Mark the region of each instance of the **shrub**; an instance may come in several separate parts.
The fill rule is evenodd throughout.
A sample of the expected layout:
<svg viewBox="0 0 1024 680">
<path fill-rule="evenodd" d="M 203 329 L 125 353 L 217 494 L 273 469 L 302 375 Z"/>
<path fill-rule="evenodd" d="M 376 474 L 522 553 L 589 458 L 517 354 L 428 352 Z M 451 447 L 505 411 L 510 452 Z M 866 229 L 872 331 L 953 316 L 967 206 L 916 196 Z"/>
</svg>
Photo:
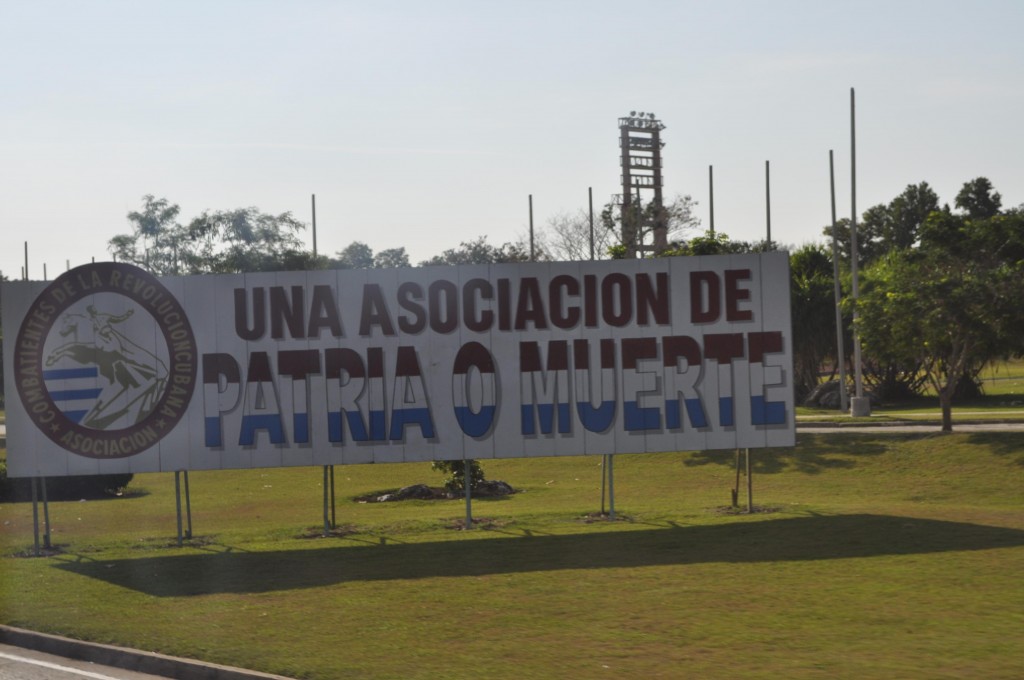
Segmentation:
<svg viewBox="0 0 1024 680">
<path fill-rule="evenodd" d="M 91 499 L 118 496 L 122 494 L 133 478 L 132 473 L 126 474 L 88 475 L 46 478 L 47 500 L 52 501 Z M 7 478 L 6 461 L 0 461 L 0 501 L 13 502 L 31 501 L 31 478 Z M 37 492 L 42 499 L 40 488 Z"/>
<path fill-rule="evenodd" d="M 466 461 L 460 460 L 447 460 L 432 462 L 432 469 L 446 474 L 445 487 L 449 494 L 457 495 L 465 492 L 465 483 Z M 470 459 L 468 462 L 470 470 L 470 491 L 475 490 L 485 479 L 483 471 L 478 461 Z"/>
</svg>

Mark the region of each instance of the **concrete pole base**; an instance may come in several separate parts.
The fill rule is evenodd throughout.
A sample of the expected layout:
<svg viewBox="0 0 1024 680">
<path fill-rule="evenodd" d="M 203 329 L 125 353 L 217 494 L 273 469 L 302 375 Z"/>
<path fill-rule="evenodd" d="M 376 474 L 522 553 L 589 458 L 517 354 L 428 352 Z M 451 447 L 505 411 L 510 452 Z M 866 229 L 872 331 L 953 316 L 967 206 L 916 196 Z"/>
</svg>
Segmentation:
<svg viewBox="0 0 1024 680">
<path fill-rule="evenodd" d="M 871 408 L 870 399 L 867 397 L 852 397 L 850 400 L 850 412 L 852 417 L 867 417 L 871 415 Z"/>
</svg>

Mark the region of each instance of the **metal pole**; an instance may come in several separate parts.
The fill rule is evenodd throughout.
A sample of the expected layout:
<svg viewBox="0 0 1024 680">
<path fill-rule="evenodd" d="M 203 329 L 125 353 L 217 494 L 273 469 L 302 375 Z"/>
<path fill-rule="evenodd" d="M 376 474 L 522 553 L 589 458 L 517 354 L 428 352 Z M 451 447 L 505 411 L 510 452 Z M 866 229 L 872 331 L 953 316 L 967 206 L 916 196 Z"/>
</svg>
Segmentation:
<svg viewBox="0 0 1024 680">
<path fill-rule="evenodd" d="M 31 477 L 31 493 L 33 514 L 34 542 L 34 555 L 38 557 L 40 554 L 39 527 L 37 489 L 37 477 Z"/>
<path fill-rule="evenodd" d="M 317 249 L 317 236 L 316 213 L 316 203 L 315 194 L 312 194 L 312 246 L 314 261 L 317 259 L 318 250 Z"/>
<path fill-rule="evenodd" d="M 44 524 L 45 528 L 44 539 L 44 548 L 51 549 L 51 537 L 50 522 L 48 510 L 48 503 L 46 483 L 46 477 L 40 478 L 44 515 Z"/>
<path fill-rule="evenodd" d="M 330 486 L 331 508 L 331 527 L 332 529 L 336 528 L 336 506 L 334 465 L 330 465 Z"/>
<path fill-rule="evenodd" d="M 852 87 L 850 91 L 851 177 L 851 253 L 852 295 L 855 306 L 859 295 L 857 224 L 856 197 L 856 144 L 855 121 L 855 91 Z M 862 397 L 862 375 L 859 336 L 857 332 L 855 322 L 854 331 L 855 397 Z M 854 322 L 859 314 L 854 306 Z"/>
<path fill-rule="evenodd" d="M 177 530 L 177 543 L 178 547 L 183 547 L 182 516 L 180 486 L 180 471 L 176 470 L 175 473 L 175 486 L 176 508 Z"/>
<path fill-rule="evenodd" d="M 529 209 L 529 228 L 530 250 L 530 262 L 536 261 L 535 260 L 534 224 L 533 217 L 533 207 L 532 194 L 528 195 Z"/>
<path fill-rule="evenodd" d="M 844 335 L 843 330 L 841 306 L 841 300 L 842 296 L 840 278 L 838 240 L 838 229 L 836 215 L 836 206 L 834 172 L 833 151 L 829 150 L 829 157 L 831 202 L 832 232 L 832 247 L 834 278 L 835 313 L 836 321 L 837 345 L 837 361 L 839 366 L 841 411 L 846 412 L 849 408 L 849 402 L 846 381 Z"/>
<path fill-rule="evenodd" d="M 464 462 L 464 476 L 465 498 L 466 513 L 465 522 L 465 529 L 470 530 L 472 526 L 471 499 L 471 460 L 467 458 Z"/>
<path fill-rule="evenodd" d="M 851 414 L 855 416 L 870 416 L 870 402 L 864 397 L 862 371 L 861 344 L 857 324 L 859 314 L 857 308 L 859 293 L 857 236 L 856 181 L 856 144 L 855 121 L 855 91 L 851 86 L 850 93 L 851 150 L 851 247 L 852 297 L 854 305 L 853 315 L 854 364 L 855 378 L 855 393 L 856 397 L 851 406 Z"/>
<path fill-rule="evenodd" d="M 769 161 L 765 160 L 765 177 L 766 199 L 766 217 L 767 233 L 766 242 L 770 245 L 772 241 L 771 232 L 771 220 L 770 197 L 770 172 Z"/>
<path fill-rule="evenodd" d="M 608 454 L 604 454 L 602 457 L 601 470 L 601 506 L 600 513 L 603 518 L 605 514 L 606 485 L 608 462 Z"/>
<path fill-rule="evenodd" d="M 47 265 L 44 261 L 43 266 L 43 281 L 48 281 L 47 266 Z"/>
<path fill-rule="evenodd" d="M 29 268 L 28 247 L 28 243 L 26 240 L 24 243 L 24 275 L 23 277 L 26 282 L 29 278 Z"/>
<path fill-rule="evenodd" d="M 754 508 L 752 494 L 752 473 L 750 449 L 745 449 L 747 484 L 748 506 L 748 514 L 752 514 L 754 512 Z"/>
<path fill-rule="evenodd" d="M 184 470 L 184 483 L 186 508 L 187 528 L 186 537 L 190 539 L 192 538 L 192 525 L 190 503 L 189 475 L 188 470 Z"/>
<path fill-rule="evenodd" d="M 731 493 L 732 505 L 734 508 L 738 507 L 738 498 L 741 470 L 741 457 L 740 449 L 735 449 L 735 479 L 734 486 Z"/>
<path fill-rule="evenodd" d="M 594 221 L 593 198 L 592 187 L 588 187 L 588 194 L 589 216 L 590 246 L 590 259 L 592 262 L 595 258 L 595 242 Z"/>
<path fill-rule="evenodd" d="M 329 489 L 328 466 L 324 464 L 323 469 L 323 536 L 325 537 L 330 534 L 328 500 Z"/>
<path fill-rule="evenodd" d="M 616 517 L 614 495 L 614 469 L 613 465 L 614 455 L 610 454 L 608 456 L 608 477 L 609 499 L 609 518 L 614 521 Z"/>
<path fill-rule="evenodd" d="M 713 170 L 713 166 L 709 164 L 709 201 L 710 223 L 710 233 L 713 237 L 715 233 L 714 208 Z"/>
</svg>

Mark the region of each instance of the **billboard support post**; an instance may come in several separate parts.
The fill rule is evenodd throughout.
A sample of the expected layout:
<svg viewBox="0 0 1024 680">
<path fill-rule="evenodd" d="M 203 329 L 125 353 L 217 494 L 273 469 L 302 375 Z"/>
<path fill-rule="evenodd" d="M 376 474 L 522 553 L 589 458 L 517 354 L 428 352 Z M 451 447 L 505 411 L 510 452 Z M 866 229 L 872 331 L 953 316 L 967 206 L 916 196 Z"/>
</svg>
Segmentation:
<svg viewBox="0 0 1024 680">
<path fill-rule="evenodd" d="M 741 454 L 740 449 L 735 449 L 735 479 L 734 486 L 731 493 L 732 507 L 734 508 L 738 508 L 738 497 L 740 486 L 741 464 Z"/>
<path fill-rule="evenodd" d="M 754 509 L 752 497 L 752 473 L 750 449 L 746 447 L 745 452 L 746 473 L 747 479 L 748 514 L 754 514 Z"/>
<path fill-rule="evenodd" d="M 323 536 L 327 537 L 330 533 L 329 510 L 328 506 L 329 500 L 329 465 L 323 465 L 323 479 L 322 483 L 323 491 Z"/>
<path fill-rule="evenodd" d="M 179 548 L 183 546 L 183 535 L 182 518 L 180 478 L 181 474 L 181 470 L 176 470 L 174 474 L 175 484 L 176 513 L 177 531 L 177 544 Z"/>
<path fill-rule="evenodd" d="M 465 522 L 465 529 L 470 530 L 472 526 L 471 495 L 471 460 L 467 458 L 464 462 L 464 476 L 465 498 L 466 513 Z"/>
<path fill-rule="evenodd" d="M 609 500 L 609 517 L 613 522 L 616 518 L 615 507 L 614 484 L 614 456 L 610 454 L 607 456 L 608 462 L 608 478 Z"/>
<path fill-rule="evenodd" d="M 192 526 L 190 502 L 189 473 L 187 469 L 184 472 L 184 481 L 185 501 L 187 526 L 185 536 L 186 538 L 191 539 L 192 537 Z"/>
<path fill-rule="evenodd" d="M 41 476 L 40 481 L 44 515 L 44 548 L 49 549 L 52 547 L 51 542 L 51 537 L 50 522 L 48 508 L 48 501 L 46 483 L 46 478 Z"/>
<path fill-rule="evenodd" d="M 602 457 L 601 470 L 601 506 L 600 513 L 602 517 L 606 514 L 606 503 L 605 505 L 606 491 L 607 470 L 608 462 L 608 455 L 604 454 Z"/>
<path fill-rule="evenodd" d="M 33 515 L 34 543 L 34 554 L 36 557 L 40 556 L 39 529 L 37 486 L 37 477 L 31 477 L 31 492 Z"/>
<path fill-rule="evenodd" d="M 336 520 L 336 508 L 335 485 L 334 465 L 330 465 L 330 490 L 331 512 L 331 528 L 333 529 L 337 527 Z"/>
</svg>

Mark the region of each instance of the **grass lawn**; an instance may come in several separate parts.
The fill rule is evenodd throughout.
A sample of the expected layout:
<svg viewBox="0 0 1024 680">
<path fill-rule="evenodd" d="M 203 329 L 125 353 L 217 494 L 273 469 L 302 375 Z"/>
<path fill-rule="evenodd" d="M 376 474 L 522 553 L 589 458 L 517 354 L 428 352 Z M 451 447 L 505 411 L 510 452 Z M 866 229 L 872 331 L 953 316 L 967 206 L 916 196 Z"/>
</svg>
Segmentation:
<svg viewBox="0 0 1024 680">
<path fill-rule="evenodd" d="M 62 552 L 40 560 L 15 555 L 32 547 L 31 508 L 26 503 L 0 505 L 0 620 L 8 624 L 306 678 L 781 678 L 1024 678 L 1024 434 L 882 435 L 800 435 L 798 448 L 753 452 L 756 515 L 734 514 L 726 509 L 734 479 L 732 452 L 617 456 L 615 466 L 617 522 L 587 520 L 601 503 L 600 458 L 582 457 L 484 462 L 488 478 L 506 480 L 522 492 L 504 500 L 474 501 L 474 515 L 485 528 L 467 532 L 450 528 L 465 513 L 461 500 L 360 504 L 353 497 L 416 482 L 440 483 L 427 464 L 337 467 L 339 536 L 317 538 L 322 513 L 321 468 L 191 473 L 194 541 L 176 548 L 173 474 L 136 475 L 129 498 L 50 504 L 54 539 Z"/>
<path fill-rule="evenodd" d="M 952 412 L 955 427 L 956 421 L 987 422 L 1024 422 L 1024 359 L 1012 359 L 988 365 L 979 375 L 983 393 L 980 397 L 966 401 L 954 402 Z M 871 422 L 902 420 L 941 422 L 941 413 L 937 397 L 929 389 L 925 395 L 905 402 L 879 404 L 872 408 Z M 798 407 L 797 412 L 798 418 L 809 421 L 832 420 L 859 420 L 833 409 Z"/>
</svg>

